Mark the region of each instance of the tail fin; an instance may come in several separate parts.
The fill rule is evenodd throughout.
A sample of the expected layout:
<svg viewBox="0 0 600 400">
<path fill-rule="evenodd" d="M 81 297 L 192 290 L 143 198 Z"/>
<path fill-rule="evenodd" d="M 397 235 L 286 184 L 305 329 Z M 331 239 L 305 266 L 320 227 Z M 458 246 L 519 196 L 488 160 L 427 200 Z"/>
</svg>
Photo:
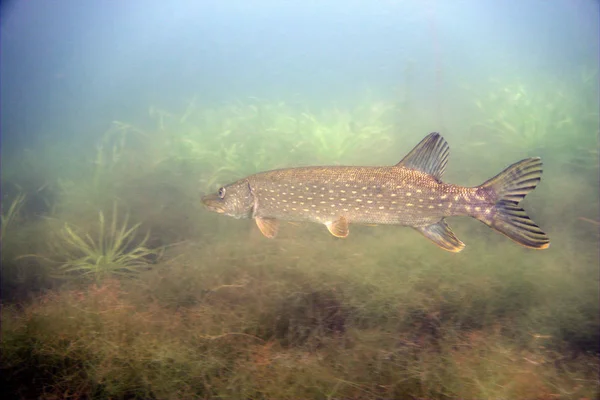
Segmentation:
<svg viewBox="0 0 600 400">
<path fill-rule="evenodd" d="M 490 213 L 474 216 L 487 225 L 505 235 L 514 241 L 524 246 L 536 249 L 544 249 L 549 247 L 550 242 L 548 237 L 527 215 L 523 208 L 519 207 L 519 203 L 529 192 L 533 191 L 541 178 L 542 172 L 542 163 L 539 157 L 522 160 L 510 166 L 493 178 L 480 185 L 479 190 L 485 191 L 488 196 L 496 200 L 495 204 Z"/>
</svg>

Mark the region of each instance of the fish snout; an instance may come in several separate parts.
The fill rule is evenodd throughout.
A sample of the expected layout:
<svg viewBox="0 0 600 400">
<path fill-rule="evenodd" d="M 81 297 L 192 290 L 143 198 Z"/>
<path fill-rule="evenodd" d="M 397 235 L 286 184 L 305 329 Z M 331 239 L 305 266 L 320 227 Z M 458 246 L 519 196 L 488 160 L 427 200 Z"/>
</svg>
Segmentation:
<svg viewBox="0 0 600 400">
<path fill-rule="evenodd" d="M 219 213 L 225 213 L 225 208 L 221 198 L 220 200 L 219 195 L 213 194 L 208 194 L 210 195 L 202 196 L 201 200 L 205 207 L 206 207 L 211 211 Z"/>
</svg>

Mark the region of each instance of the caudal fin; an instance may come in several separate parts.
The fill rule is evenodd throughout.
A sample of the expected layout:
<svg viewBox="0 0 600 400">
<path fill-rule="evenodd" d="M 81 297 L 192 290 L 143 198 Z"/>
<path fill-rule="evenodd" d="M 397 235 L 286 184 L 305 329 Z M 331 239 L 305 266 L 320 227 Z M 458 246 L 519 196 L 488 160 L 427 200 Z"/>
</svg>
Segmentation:
<svg viewBox="0 0 600 400">
<path fill-rule="evenodd" d="M 529 218 L 523 208 L 519 206 L 520 201 L 530 192 L 534 190 L 541 178 L 542 172 L 542 163 L 540 158 L 536 157 L 522 160 L 510 166 L 493 178 L 481 185 L 478 190 L 484 191 L 488 198 L 496 199 L 495 205 L 488 214 L 473 215 L 487 225 L 505 235 L 517 243 L 530 248 L 539 249 L 548 248 L 550 243 L 548 236 Z"/>
</svg>

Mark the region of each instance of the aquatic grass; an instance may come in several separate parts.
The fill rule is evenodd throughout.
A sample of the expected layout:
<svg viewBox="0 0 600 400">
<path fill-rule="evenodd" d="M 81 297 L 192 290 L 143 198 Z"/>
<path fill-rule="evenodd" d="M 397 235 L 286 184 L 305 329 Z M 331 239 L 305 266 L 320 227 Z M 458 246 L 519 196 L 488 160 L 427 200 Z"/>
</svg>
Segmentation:
<svg viewBox="0 0 600 400">
<path fill-rule="evenodd" d="M 550 145 L 552 141 L 558 139 L 558 132 L 572 129 L 574 122 L 574 116 L 568 113 L 570 109 L 563 103 L 569 99 L 537 89 L 527 87 L 523 84 L 517 83 L 502 84 L 498 82 L 498 87 L 489 92 L 486 97 L 477 99 L 474 103 L 485 119 L 477 124 L 488 129 L 500 143 L 504 143 L 508 146 L 530 149 L 534 149 Z"/>
<path fill-rule="evenodd" d="M 481 96 L 481 92 L 486 90 L 468 90 L 474 97 L 473 102 L 481 120 L 472 127 L 474 134 L 470 142 L 479 145 L 483 142 L 491 142 L 513 149 L 523 149 L 534 150 L 552 157 L 559 163 L 579 169 L 593 169 L 597 164 L 598 127 L 599 118 L 597 89 L 598 83 L 597 69 L 583 68 L 579 74 L 558 77 L 541 75 L 534 78 L 518 77 L 491 80 L 487 95 Z"/>
<path fill-rule="evenodd" d="M 15 385 L 22 373 L 30 373 L 45 386 L 46 392 L 60 397 L 76 390 L 80 396 L 150 398 L 238 397 L 253 398 L 505 398 L 546 398 L 565 395 L 593 398 L 597 385 L 595 356 L 582 354 L 570 359 L 548 347 L 553 339 L 525 332 L 526 341 L 515 340 L 504 333 L 504 325 L 518 320 L 495 320 L 478 329 L 462 327 L 441 315 L 435 327 L 416 317 L 403 323 L 405 306 L 422 302 L 433 292 L 427 283 L 435 270 L 443 272 L 444 268 L 423 260 L 419 266 L 430 269 L 411 282 L 422 283 L 416 290 L 398 280 L 401 276 L 419 273 L 400 263 L 394 266 L 369 262 L 369 254 L 337 259 L 344 251 L 336 252 L 331 268 L 310 263 L 294 265 L 295 253 L 307 254 L 305 249 L 293 249 L 286 240 L 283 259 L 278 246 L 244 244 L 237 250 L 222 244 L 203 246 L 192 245 L 169 249 L 164 267 L 144 273 L 140 280 L 120 282 L 111 279 L 80 289 L 48 293 L 21 310 L 9 309 L 2 317 L 2 368 L 10 384 Z M 327 312 L 341 308 L 347 311 L 344 330 L 327 330 Z M 354 305 L 367 304 L 361 318 L 375 318 L 369 326 L 357 322 Z M 384 310 L 375 308 L 375 303 L 362 303 L 370 296 L 381 296 L 391 305 Z M 467 280 L 474 268 L 456 276 L 450 270 L 440 279 Z M 376 292 L 385 279 L 405 290 Z M 242 261 L 239 254 L 254 249 L 253 256 Z M 277 331 L 277 322 L 285 321 L 288 327 Z M 332 247 L 317 245 L 319 253 Z M 180 295 L 189 298 L 184 302 L 177 300 Z M 488 265 L 481 276 L 493 269 Z M 311 293 L 327 294 L 320 298 Z M 364 275 L 357 281 L 354 274 Z"/>
<path fill-rule="evenodd" d="M 291 152 L 300 164 L 314 162 L 338 163 L 359 148 L 376 154 L 391 144 L 392 113 L 395 106 L 391 103 L 379 102 L 367 103 L 353 109 L 326 109 L 316 114 L 290 106 L 284 102 L 271 102 L 254 98 L 217 107 L 201 107 L 193 100 L 182 114 L 164 112 L 151 108 L 151 117 L 157 119 L 158 129 L 154 134 L 159 142 L 164 144 L 155 158 L 158 164 L 194 164 L 202 167 L 202 185 L 207 190 L 213 190 L 215 186 L 263 170 L 289 166 L 289 156 Z"/>
<path fill-rule="evenodd" d="M 352 111 L 336 109 L 323 111 L 320 116 L 305 112 L 300 115 L 302 149 L 315 161 L 321 163 L 339 163 L 360 148 L 362 153 L 367 152 L 376 154 L 392 143 L 391 130 L 393 126 L 385 121 L 385 115 L 394 108 L 392 104 L 384 104 L 373 105 L 360 115 L 357 110 Z"/>
<path fill-rule="evenodd" d="M 2 239 L 6 237 L 7 232 L 16 222 L 19 216 L 20 211 L 23 206 L 25 202 L 26 196 L 23 192 L 19 192 L 13 199 L 10 203 L 10 206 L 5 210 L 3 206 L 1 217 L 1 225 L 0 242 L 2 242 Z M 4 205 L 4 202 L 1 203 Z"/>
<path fill-rule="evenodd" d="M 104 221 L 105 232 L 126 232 L 136 228 L 123 242 L 133 238 L 128 248 L 185 240 L 181 245 L 168 247 L 158 260 L 148 254 L 144 264 L 128 280 L 121 274 L 107 276 L 90 286 L 77 282 L 34 295 L 32 299 L 13 306 L 3 302 L 0 370 L 0 382 L 11 393 L 26 393 L 28 398 L 365 398 L 596 398 L 598 393 L 598 317 L 597 264 L 597 225 L 577 219 L 583 217 L 596 221 L 597 191 L 582 177 L 575 178 L 569 171 L 556 178 L 546 202 L 565 192 L 577 194 L 561 202 L 535 203 L 552 234 L 553 245 L 546 253 L 524 250 L 475 221 L 453 220 L 451 226 L 468 247 L 459 255 L 439 251 L 410 228 L 352 226 L 352 233 L 345 241 L 332 238 L 322 226 L 310 224 L 286 225 L 275 240 L 264 239 L 250 220 L 230 221 L 209 216 L 194 208 L 197 179 L 209 177 L 163 163 L 159 169 L 151 162 L 125 176 L 119 172 L 124 160 L 122 156 L 110 174 L 116 181 L 101 202 L 112 201 L 116 195 L 132 212 Z M 19 231 L 19 236 L 42 242 L 46 231 L 60 233 L 78 244 L 60 221 L 68 219 L 71 232 L 90 248 L 98 247 L 99 208 L 84 182 L 72 181 L 72 187 L 60 196 L 58 227 L 55 218 L 33 231 Z M 255 115 L 268 104 L 215 109 L 208 117 L 216 127 L 233 108 L 241 115 Z M 240 143 L 239 156 L 245 156 L 266 142 L 240 142 L 244 124 L 223 136 L 224 144 Z M 147 240 L 133 220 L 148 221 L 154 234 Z M 201 127 L 196 113 L 188 110 L 183 122 Z M 217 140 L 204 144 L 221 157 Z M 302 152 L 310 147 L 299 140 L 296 150 Z M 76 260 L 86 255 L 70 246 Z M 277 134 L 266 137 L 276 149 Z M 73 272 L 85 282 L 94 276 Z M 162 121 L 166 130 L 172 117 L 165 115 Z M 167 147 L 152 154 L 169 154 Z M 320 113 L 317 122 L 329 123 Z M 73 195 L 85 191 L 87 198 Z"/>
<path fill-rule="evenodd" d="M 160 250 L 146 248 L 149 237 L 149 232 L 140 240 L 137 234 L 140 223 L 129 226 L 129 214 L 125 215 L 120 225 L 116 202 L 113 206 L 111 222 L 107 224 L 103 211 L 98 212 L 98 226 L 96 234 L 90 234 L 67 223 L 59 230 L 51 243 L 52 261 L 56 264 L 55 269 L 58 276 L 65 277 L 75 277 L 99 281 L 109 276 L 126 275 L 134 275 L 148 268 L 151 261 L 160 255 Z"/>
</svg>

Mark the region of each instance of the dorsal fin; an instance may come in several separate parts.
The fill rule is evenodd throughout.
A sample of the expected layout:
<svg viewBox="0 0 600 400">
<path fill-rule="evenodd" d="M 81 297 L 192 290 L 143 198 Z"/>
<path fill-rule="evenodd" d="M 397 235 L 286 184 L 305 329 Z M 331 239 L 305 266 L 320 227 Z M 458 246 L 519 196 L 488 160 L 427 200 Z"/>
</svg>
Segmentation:
<svg viewBox="0 0 600 400">
<path fill-rule="evenodd" d="M 443 137 L 438 132 L 433 132 L 427 136 L 410 152 L 396 165 L 421 171 L 429 174 L 440 180 L 445 170 L 449 154 L 449 146 Z"/>
</svg>

